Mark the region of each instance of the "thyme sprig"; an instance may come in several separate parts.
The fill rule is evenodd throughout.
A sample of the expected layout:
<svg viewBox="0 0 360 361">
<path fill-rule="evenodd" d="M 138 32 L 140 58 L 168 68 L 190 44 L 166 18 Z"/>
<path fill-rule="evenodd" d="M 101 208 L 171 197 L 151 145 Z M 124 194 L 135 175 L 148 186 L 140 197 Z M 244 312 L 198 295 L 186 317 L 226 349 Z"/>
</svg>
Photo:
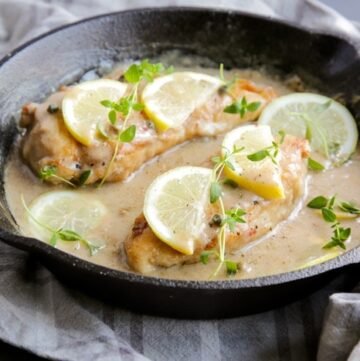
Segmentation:
<svg viewBox="0 0 360 361">
<path fill-rule="evenodd" d="M 338 246 L 343 249 L 346 249 L 345 241 L 350 238 L 351 232 L 351 228 L 345 228 L 338 222 L 336 213 L 335 209 L 337 208 L 344 212 L 357 215 L 360 214 L 360 209 L 355 205 L 353 203 L 341 201 L 337 201 L 335 195 L 329 198 L 322 196 L 318 196 L 311 200 L 307 205 L 310 208 L 321 210 L 322 218 L 327 222 L 332 223 L 331 227 L 333 232 L 332 235 L 331 240 L 322 247 L 325 249 L 329 249 Z"/>
<path fill-rule="evenodd" d="M 129 95 L 121 98 L 116 102 L 105 99 L 100 102 L 101 105 L 109 109 L 108 118 L 109 122 L 116 130 L 116 135 L 115 139 L 116 143 L 112 157 L 105 171 L 104 177 L 102 179 L 99 186 L 103 185 L 109 175 L 119 149 L 121 143 L 128 143 L 132 142 L 136 135 L 136 125 L 127 126 L 130 116 L 133 111 L 141 112 L 144 108 L 144 105 L 138 102 L 138 90 L 139 84 L 143 81 L 152 82 L 155 77 L 163 73 L 168 73 L 173 71 L 173 67 L 165 68 L 163 64 L 161 63 L 152 64 L 146 59 L 137 64 L 133 64 L 124 72 L 124 78 L 132 87 Z M 101 125 L 98 125 L 98 131 L 103 138 L 108 139 L 108 135 L 102 129 Z M 118 114 L 122 116 L 123 120 L 119 128 L 117 124 Z"/>
<path fill-rule="evenodd" d="M 61 229 L 63 228 L 56 229 L 47 224 L 43 223 L 36 218 L 28 207 L 24 199 L 23 194 L 21 197 L 22 204 L 30 218 L 38 225 L 42 228 L 46 230 L 52 234 L 49 238 L 49 244 L 55 247 L 58 240 L 83 243 L 88 249 L 91 256 L 95 255 L 97 252 L 106 247 L 103 245 L 96 245 L 75 231 L 70 229 Z"/>
<path fill-rule="evenodd" d="M 226 166 L 232 170 L 235 170 L 234 166 L 231 161 L 231 158 L 236 154 L 241 152 L 246 148 L 234 146 L 233 151 L 226 149 L 223 155 L 212 157 L 211 159 L 214 164 L 212 175 L 212 179 L 210 187 L 210 203 L 215 203 L 219 198 L 221 196 L 222 190 L 220 179 L 225 166 Z"/>
<path fill-rule="evenodd" d="M 354 203 L 350 202 L 340 202 L 338 205 L 339 209 L 343 211 L 344 212 L 356 215 L 360 215 L 360 210 Z"/>
<path fill-rule="evenodd" d="M 231 104 L 230 105 L 225 107 L 224 110 L 225 113 L 235 114 L 239 114 L 241 118 L 244 118 L 245 114 L 249 112 L 254 112 L 258 110 L 261 105 L 261 102 L 254 102 L 248 103 L 246 98 L 245 96 L 240 100 L 236 100 Z"/>
<path fill-rule="evenodd" d="M 240 148 L 234 147 L 232 151 L 226 151 L 223 155 L 211 158 L 214 164 L 211 179 L 209 201 L 213 204 L 217 202 L 219 204 L 220 214 L 213 215 L 212 220 L 213 224 L 220 227 L 217 235 L 218 245 L 218 250 L 208 250 L 201 253 L 200 260 L 203 264 L 207 264 L 210 256 L 214 256 L 219 262 L 217 267 L 212 275 L 214 278 L 225 264 L 227 274 L 232 275 L 236 274 L 238 270 L 238 264 L 235 262 L 225 258 L 226 248 L 226 237 L 228 232 L 234 232 L 236 228 L 236 224 L 246 222 L 243 216 L 247 213 L 240 208 L 236 208 L 225 210 L 222 195 L 222 189 L 220 180 L 224 167 L 227 166 L 232 169 L 235 169 L 231 162 L 231 156 L 240 152 L 245 148 Z"/>
<path fill-rule="evenodd" d="M 40 169 L 38 176 L 43 181 L 45 181 L 51 178 L 54 178 L 72 187 L 78 187 L 84 185 L 90 176 L 91 174 L 91 170 L 86 170 L 81 173 L 78 180 L 76 180 L 70 181 L 63 177 L 56 174 L 58 170 L 56 166 L 52 165 L 46 165 Z"/>
<path fill-rule="evenodd" d="M 75 187 L 75 184 L 74 184 L 70 181 L 62 177 L 57 175 L 57 167 L 53 165 L 45 165 L 45 166 L 41 168 L 38 175 L 41 180 L 44 181 L 45 181 L 51 178 L 54 178 L 72 187 Z"/>
</svg>

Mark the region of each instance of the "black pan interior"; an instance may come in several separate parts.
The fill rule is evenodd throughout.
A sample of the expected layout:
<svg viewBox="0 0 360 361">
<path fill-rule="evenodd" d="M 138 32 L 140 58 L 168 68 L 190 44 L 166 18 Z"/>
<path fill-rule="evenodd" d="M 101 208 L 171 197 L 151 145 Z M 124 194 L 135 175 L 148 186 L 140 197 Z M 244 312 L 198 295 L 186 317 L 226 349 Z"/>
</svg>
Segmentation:
<svg viewBox="0 0 360 361">
<path fill-rule="evenodd" d="M 214 317 L 259 311 L 293 299 L 316 288 L 315 280 L 320 280 L 327 271 L 352 263 L 357 263 L 360 259 L 359 248 L 337 259 L 313 269 L 248 281 L 193 282 L 157 280 L 105 269 L 77 259 L 34 240 L 16 235 L 17 231 L 8 209 L 4 192 L 4 168 L 9 151 L 17 133 L 16 117 L 22 105 L 30 101 L 38 101 L 62 84 L 71 83 L 89 70 L 98 68 L 101 63 L 130 59 L 152 58 L 168 50 L 178 49 L 187 54 L 192 54 L 211 59 L 215 64 L 224 63 L 225 67 L 247 67 L 256 68 L 264 66 L 270 71 L 285 77 L 296 73 L 309 85 L 330 96 L 340 95 L 357 119 L 360 119 L 360 103 L 355 103 L 360 90 L 360 64 L 358 52 L 347 40 L 328 35 L 319 34 L 276 21 L 235 12 L 179 8 L 137 10 L 101 16 L 62 28 L 32 42 L 5 57 L 0 64 L 0 180 L 0 204 L 3 209 L 0 215 L 0 237 L 9 244 L 35 253 L 57 274 L 85 287 L 87 278 L 92 277 L 92 288 L 129 305 L 148 312 L 188 317 Z M 262 294 L 263 290 L 273 295 L 265 304 L 253 297 Z M 157 292 L 154 302 L 141 302 L 141 298 L 153 290 Z M 210 293 L 213 297 L 213 304 L 204 301 L 204 295 Z M 230 306 L 239 301 L 239 296 L 242 303 L 235 308 Z M 77 271 L 74 278 L 74 267 Z"/>
</svg>

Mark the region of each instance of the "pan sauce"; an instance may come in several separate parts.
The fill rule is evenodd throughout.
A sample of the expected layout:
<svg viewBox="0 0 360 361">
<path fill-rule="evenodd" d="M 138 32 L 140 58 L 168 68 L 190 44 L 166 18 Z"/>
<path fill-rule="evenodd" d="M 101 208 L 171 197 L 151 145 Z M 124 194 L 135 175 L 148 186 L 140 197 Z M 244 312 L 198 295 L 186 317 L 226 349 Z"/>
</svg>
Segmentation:
<svg viewBox="0 0 360 361">
<path fill-rule="evenodd" d="M 108 209 L 105 221 L 90 235 L 92 240 L 106 244 L 106 248 L 90 258 L 87 249 L 72 242 L 58 242 L 58 248 L 90 261 L 110 268 L 129 271 L 122 245 L 123 241 L 129 233 L 134 220 L 142 211 L 144 194 L 148 186 L 157 175 L 169 169 L 182 165 L 210 166 L 209 160 L 220 148 L 222 136 L 215 139 L 199 139 L 176 147 L 148 163 L 125 182 L 121 183 L 106 184 L 100 189 L 92 187 L 83 188 L 76 191 L 100 199 Z M 289 219 L 279 225 L 267 236 L 246 246 L 230 259 L 243 263 L 242 269 L 234 278 L 251 278 L 290 271 L 299 268 L 305 263 L 317 257 L 325 255 L 327 251 L 322 250 L 322 245 L 331 238 L 330 226 L 312 210 L 300 203 Z M 7 166 L 5 178 L 5 188 L 9 206 L 23 233 L 27 235 L 32 235 L 20 198 L 20 189 L 27 204 L 44 192 L 66 188 L 61 186 L 51 186 L 41 183 L 20 160 L 17 147 L 15 147 Z M 342 167 L 319 173 L 309 172 L 304 203 L 318 195 L 330 196 L 336 194 L 341 199 L 357 203 L 360 198 L 360 152 L 358 151 L 348 163 Z M 216 264 L 211 262 L 207 265 L 199 264 L 172 267 L 155 271 L 150 275 L 167 278 L 188 279 L 208 279 Z M 246 70 L 237 73 L 243 77 L 261 83 L 271 85 L 279 95 L 290 92 L 282 84 L 258 72 Z M 350 240 L 346 242 L 348 250 L 360 244 L 360 218 L 352 221 L 342 221 L 342 225 L 352 227 L 352 235 Z M 226 277 L 221 271 L 218 278 Z"/>
</svg>

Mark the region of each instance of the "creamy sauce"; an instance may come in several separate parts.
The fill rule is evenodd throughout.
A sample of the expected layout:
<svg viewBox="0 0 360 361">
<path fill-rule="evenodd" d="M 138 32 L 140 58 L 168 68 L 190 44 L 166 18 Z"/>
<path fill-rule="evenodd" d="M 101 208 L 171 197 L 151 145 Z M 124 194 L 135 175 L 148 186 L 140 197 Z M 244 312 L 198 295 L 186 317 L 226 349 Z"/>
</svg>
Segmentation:
<svg viewBox="0 0 360 361">
<path fill-rule="evenodd" d="M 360 153 L 359 150 L 345 166 L 318 173 L 310 172 L 307 182 L 307 189 L 303 202 L 298 205 L 288 220 L 281 223 L 265 237 L 243 247 L 232 259 L 241 262 L 242 268 L 234 278 L 251 278 L 294 270 L 317 257 L 325 255 L 330 251 L 322 250 L 322 245 L 331 238 L 331 226 L 312 210 L 305 206 L 307 201 L 319 195 L 330 196 L 336 194 L 341 199 L 358 203 L 360 196 Z M 219 152 L 222 137 L 210 139 L 198 139 L 174 148 L 149 162 L 124 182 L 105 185 L 101 188 L 89 187 L 76 190 L 101 200 L 108 210 L 104 220 L 88 237 L 93 240 L 99 240 L 107 246 L 94 256 L 90 256 L 87 249 L 73 242 L 58 242 L 58 248 L 91 262 L 115 269 L 130 271 L 123 248 L 123 242 L 131 230 L 134 220 L 142 211 L 144 194 L 148 186 L 156 176 L 169 169 L 184 165 L 208 166 L 210 157 Z M 66 188 L 62 186 L 50 186 L 43 183 L 35 177 L 28 167 L 23 164 L 19 157 L 18 147 L 15 146 L 7 166 L 5 178 L 5 186 L 8 204 L 23 234 L 32 236 L 31 229 L 20 198 L 22 193 L 28 205 L 37 197 L 46 192 Z M 157 270 L 150 276 L 181 279 L 208 279 L 216 265 L 214 261 L 207 265 L 199 264 L 186 265 Z M 279 95 L 289 93 L 288 89 L 279 82 L 258 72 L 246 70 L 239 72 L 240 76 L 264 84 L 273 86 Z M 346 243 L 348 250 L 360 244 L 360 219 L 349 221 L 342 221 L 341 223 L 352 228 L 352 237 Z M 219 278 L 227 277 L 223 273 L 219 273 Z"/>
</svg>

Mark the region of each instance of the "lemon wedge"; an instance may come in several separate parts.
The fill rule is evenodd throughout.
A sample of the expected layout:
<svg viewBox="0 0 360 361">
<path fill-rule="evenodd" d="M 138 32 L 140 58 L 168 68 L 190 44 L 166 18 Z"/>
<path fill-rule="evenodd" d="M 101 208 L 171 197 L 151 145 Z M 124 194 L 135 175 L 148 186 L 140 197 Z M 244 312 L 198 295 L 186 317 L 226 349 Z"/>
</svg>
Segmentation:
<svg viewBox="0 0 360 361">
<path fill-rule="evenodd" d="M 205 205 L 209 198 L 209 189 L 212 171 L 206 168 L 187 166 L 173 169 L 163 174 L 156 178 L 146 191 L 143 211 L 146 219 L 149 225 L 158 238 L 173 248 L 180 252 L 188 255 L 193 254 L 195 246 L 195 242 L 199 239 L 202 232 L 205 218 Z"/>
<path fill-rule="evenodd" d="M 91 145 L 96 138 L 97 126 L 100 123 L 106 121 L 109 110 L 99 103 L 104 100 L 117 101 L 125 94 L 128 85 L 115 80 L 105 79 L 84 82 L 70 89 L 66 94 L 62 102 L 62 111 L 65 124 L 72 136 L 81 143 L 87 146 Z"/>
<path fill-rule="evenodd" d="M 233 167 L 225 166 L 224 171 L 225 175 L 239 185 L 266 199 L 273 199 L 284 198 L 284 190 L 281 180 L 279 164 L 274 164 L 271 159 L 267 157 L 260 161 L 250 161 L 247 156 L 271 146 L 274 139 L 271 132 L 271 128 L 267 126 L 246 125 L 237 128 L 226 134 L 222 144 L 222 152 L 224 157 L 236 147 L 245 149 L 231 156 L 230 161 Z"/>
<path fill-rule="evenodd" d="M 336 101 L 321 95 L 310 93 L 293 93 L 295 94 L 286 95 L 276 99 L 265 108 L 260 117 L 258 123 L 262 125 L 270 125 L 273 133 L 276 134 L 281 130 L 288 134 L 290 134 L 300 137 L 307 138 L 310 142 L 312 150 L 316 151 L 330 159 L 335 163 L 341 163 L 349 158 L 350 155 L 355 151 L 358 138 L 358 132 L 355 120 L 349 111 L 342 105 Z"/>
<path fill-rule="evenodd" d="M 51 232 L 38 224 L 35 220 L 54 229 L 69 229 L 83 235 L 96 228 L 101 222 L 107 211 L 102 202 L 88 195 L 78 193 L 70 191 L 53 191 L 42 194 L 31 203 L 30 208 L 30 214 L 33 216 L 28 215 L 29 225 L 34 236 L 44 241 L 48 241 L 51 236 Z"/>
<path fill-rule="evenodd" d="M 147 84 L 143 90 L 141 98 L 144 105 L 144 110 L 147 115 L 154 123 L 157 129 L 161 131 L 165 131 L 169 128 L 176 128 L 182 125 L 195 109 L 203 105 L 206 101 L 223 83 L 220 79 L 204 74 L 192 72 L 177 72 L 172 74 L 156 78 L 153 82 Z"/>
</svg>

